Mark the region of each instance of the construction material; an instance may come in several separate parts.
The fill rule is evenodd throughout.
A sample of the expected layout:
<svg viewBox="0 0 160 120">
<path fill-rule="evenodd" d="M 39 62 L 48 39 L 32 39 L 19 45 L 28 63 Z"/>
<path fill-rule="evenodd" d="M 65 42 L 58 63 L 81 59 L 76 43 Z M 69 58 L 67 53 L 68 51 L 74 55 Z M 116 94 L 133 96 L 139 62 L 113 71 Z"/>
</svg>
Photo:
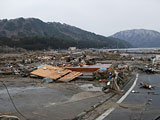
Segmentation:
<svg viewBox="0 0 160 120">
<path fill-rule="evenodd" d="M 13 113 L 10 112 L 8 113 L 0 113 L 0 115 L 11 115 Z"/>
<path fill-rule="evenodd" d="M 32 72 L 30 74 L 42 77 L 46 77 L 42 80 L 45 82 L 49 83 L 54 82 L 51 80 L 56 80 L 60 82 L 60 81 L 63 82 L 68 82 L 80 76 L 81 75 L 83 74 L 80 72 L 74 72 L 70 70 L 61 68 L 60 67 L 56 67 L 48 65 L 45 65 Z"/>
<path fill-rule="evenodd" d="M 56 80 L 65 75 L 71 72 L 71 70 L 64 69 L 59 67 L 56 67 L 48 65 L 45 65 L 32 72 L 30 74 L 42 77 L 52 78 L 50 79 Z"/>
<path fill-rule="evenodd" d="M 112 64 L 97 64 L 93 65 L 85 65 L 82 67 L 67 67 L 66 69 L 72 70 L 73 71 L 86 72 L 94 72 L 100 69 L 101 68 L 110 69 L 112 66 Z"/>
<path fill-rule="evenodd" d="M 87 68 L 81 67 L 68 67 L 65 69 L 68 69 L 73 71 L 86 72 L 93 72 L 99 69 L 100 68 L 91 68 L 85 67 Z"/>
<path fill-rule="evenodd" d="M 67 82 L 68 82 L 82 75 L 82 73 L 80 72 L 74 72 L 74 71 L 70 73 L 59 79 L 58 81 Z"/>
</svg>

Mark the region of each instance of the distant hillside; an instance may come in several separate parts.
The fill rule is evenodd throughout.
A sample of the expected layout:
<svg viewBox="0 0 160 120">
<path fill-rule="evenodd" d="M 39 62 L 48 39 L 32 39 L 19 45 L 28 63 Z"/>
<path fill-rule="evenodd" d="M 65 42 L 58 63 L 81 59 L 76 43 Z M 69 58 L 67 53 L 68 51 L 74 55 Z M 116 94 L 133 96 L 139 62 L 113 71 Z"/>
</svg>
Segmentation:
<svg viewBox="0 0 160 120">
<path fill-rule="evenodd" d="M 9 20 L 5 19 L 4 20 L 0 20 L 0 45 L 2 46 L 6 45 L 10 47 L 21 47 L 27 49 L 31 49 L 31 50 L 52 48 L 55 49 L 65 49 L 71 46 L 75 46 L 79 48 L 127 48 L 132 46 L 127 42 L 126 41 L 110 37 L 106 37 L 89 32 L 70 25 L 53 22 L 50 22 L 46 23 L 38 19 L 32 18 L 25 19 L 23 18 L 19 18 L 17 19 L 13 19 Z"/>
<path fill-rule="evenodd" d="M 112 36 L 113 37 L 125 40 L 126 41 L 133 45 L 135 47 L 145 48 L 148 47 L 160 47 L 160 33 L 156 31 L 143 29 L 132 29 L 134 30 L 130 30 L 122 31 L 117 33 Z"/>
</svg>

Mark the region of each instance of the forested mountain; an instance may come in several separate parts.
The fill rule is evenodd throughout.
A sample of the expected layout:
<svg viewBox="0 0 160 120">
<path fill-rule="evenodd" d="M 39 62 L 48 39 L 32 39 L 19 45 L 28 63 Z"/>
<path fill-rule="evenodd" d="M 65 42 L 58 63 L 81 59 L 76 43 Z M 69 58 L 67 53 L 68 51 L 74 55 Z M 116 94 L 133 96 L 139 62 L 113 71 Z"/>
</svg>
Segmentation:
<svg viewBox="0 0 160 120">
<path fill-rule="evenodd" d="M 145 48 L 148 47 L 160 47 L 160 33 L 156 31 L 143 29 L 132 29 L 134 30 L 130 30 L 122 31 L 117 33 L 112 36 L 113 37 L 125 40 L 126 41 L 133 45 L 135 47 Z"/>
<path fill-rule="evenodd" d="M 79 48 L 127 48 L 132 46 L 127 42 L 126 41 L 115 38 L 110 37 L 106 37 L 89 32 L 70 25 L 58 23 L 56 22 L 47 22 L 47 23 L 35 18 L 30 18 L 26 19 L 22 18 L 17 18 L 19 19 L 14 19 L 8 20 L 6 19 L 0 20 L 0 46 L 4 46 L 5 45 L 11 47 L 19 47 L 31 50 L 42 49 L 46 49 L 50 48 L 57 49 L 66 49 L 71 46 L 75 46 Z"/>
</svg>

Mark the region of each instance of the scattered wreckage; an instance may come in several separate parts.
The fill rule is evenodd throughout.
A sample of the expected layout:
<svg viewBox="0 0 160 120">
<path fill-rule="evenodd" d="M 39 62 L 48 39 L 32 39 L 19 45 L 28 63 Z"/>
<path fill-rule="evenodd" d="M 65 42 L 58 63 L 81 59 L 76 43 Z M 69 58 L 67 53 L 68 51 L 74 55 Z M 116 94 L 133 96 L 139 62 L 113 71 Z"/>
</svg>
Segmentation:
<svg viewBox="0 0 160 120">
<path fill-rule="evenodd" d="M 41 67 L 36 70 L 33 71 L 29 74 L 33 75 L 40 76 L 40 77 L 49 78 L 59 82 L 68 82 L 76 78 L 77 78 L 77 77 L 82 75 L 82 73 L 73 71 L 66 69 L 58 67 L 56 67 L 48 65 L 45 65 Z"/>
<path fill-rule="evenodd" d="M 151 85 L 148 83 L 140 83 L 140 88 L 150 89 L 150 90 L 155 88 L 156 87 Z"/>
<path fill-rule="evenodd" d="M 151 74 L 152 74 L 156 73 L 155 69 L 146 67 L 144 68 L 139 69 L 146 73 Z"/>
<path fill-rule="evenodd" d="M 0 74 L 5 75 L 18 75 L 24 77 L 42 78 L 41 79 L 42 81 L 47 83 L 60 82 L 69 82 L 76 79 L 85 79 L 90 80 L 105 81 L 104 83 L 108 86 L 113 86 L 119 90 L 124 84 L 128 79 L 128 76 L 130 76 L 128 71 L 131 71 L 132 67 L 127 65 L 123 63 L 118 65 L 117 67 L 113 67 L 113 64 L 107 64 L 103 63 L 103 65 L 101 62 L 97 63 L 96 60 L 117 59 L 121 57 L 119 53 L 101 52 L 103 51 L 97 52 L 99 51 L 84 51 L 86 52 L 68 53 L 59 53 L 57 52 L 53 54 L 53 53 L 38 52 L 32 53 L 25 53 L 22 55 L 18 56 L 8 57 L 9 59 L 8 64 L 5 64 L 5 66 L 0 68 Z M 108 78 L 109 80 L 110 74 L 111 73 L 113 74 L 111 75 L 113 80 L 107 82 Z M 4 62 L 7 57 L 3 57 L 5 58 L 1 58 Z M 3 61 L 2 64 L 3 66 Z M 102 88 L 105 89 L 107 88 Z"/>
<path fill-rule="evenodd" d="M 124 93 L 123 92 L 121 89 L 124 84 L 128 81 L 128 77 L 122 72 L 119 71 L 119 70 L 112 68 L 108 69 L 108 70 L 104 68 L 102 68 L 100 69 L 95 72 L 94 71 L 94 76 L 96 80 L 97 78 L 102 85 L 103 83 L 103 86 L 102 91 L 106 92 L 106 90 L 107 90 L 120 94 Z"/>
</svg>

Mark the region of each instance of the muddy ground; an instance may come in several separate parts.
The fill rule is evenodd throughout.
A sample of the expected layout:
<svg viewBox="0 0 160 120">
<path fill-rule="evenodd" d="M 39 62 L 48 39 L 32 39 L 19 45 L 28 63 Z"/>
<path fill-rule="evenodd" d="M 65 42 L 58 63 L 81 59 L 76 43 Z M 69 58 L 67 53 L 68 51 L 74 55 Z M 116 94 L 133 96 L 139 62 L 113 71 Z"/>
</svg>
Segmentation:
<svg viewBox="0 0 160 120">
<path fill-rule="evenodd" d="M 95 87 L 95 82 L 89 82 L 91 83 L 85 82 L 77 81 L 70 83 L 53 83 L 51 84 L 41 83 L 41 79 L 25 78 L 10 76 L 11 77 L 4 78 L 0 78 L 0 81 L 4 81 L 15 104 L 18 109 L 24 116 L 30 120 L 35 120 L 39 119 L 44 120 L 50 120 L 54 118 L 54 120 L 72 119 L 74 117 L 95 104 L 104 99 L 107 95 L 106 95 L 102 92 L 100 87 Z M 23 117 L 17 113 L 17 112 L 13 106 L 5 88 L 4 87 L 2 83 L 0 83 L 0 113 L 11 113 L 11 115 L 16 115 L 23 119 Z"/>
</svg>

